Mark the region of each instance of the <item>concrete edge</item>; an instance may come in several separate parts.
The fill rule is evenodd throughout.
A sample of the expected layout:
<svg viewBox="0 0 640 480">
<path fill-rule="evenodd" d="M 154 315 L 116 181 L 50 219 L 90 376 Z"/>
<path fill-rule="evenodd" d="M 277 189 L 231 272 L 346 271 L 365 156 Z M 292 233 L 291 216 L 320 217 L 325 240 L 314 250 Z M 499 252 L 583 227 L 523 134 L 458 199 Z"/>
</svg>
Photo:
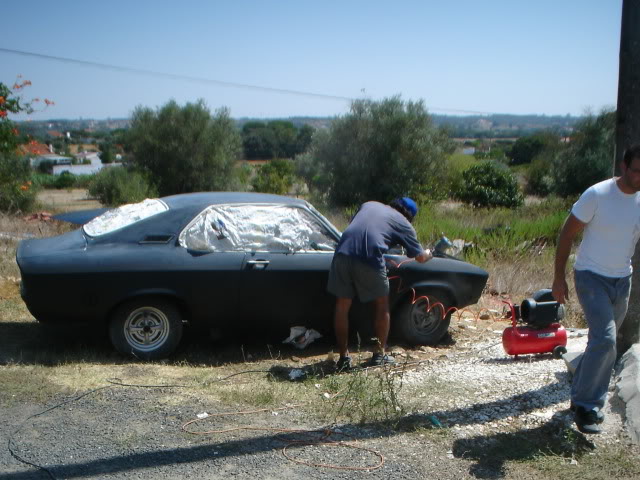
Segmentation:
<svg viewBox="0 0 640 480">
<path fill-rule="evenodd" d="M 636 343 L 620 358 L 618 367 L 619 373 L 616 385 L 616 393 L 625 403 L 626 428 L 633 443 L 640 444 L 640 343 Z"/>
</svg>

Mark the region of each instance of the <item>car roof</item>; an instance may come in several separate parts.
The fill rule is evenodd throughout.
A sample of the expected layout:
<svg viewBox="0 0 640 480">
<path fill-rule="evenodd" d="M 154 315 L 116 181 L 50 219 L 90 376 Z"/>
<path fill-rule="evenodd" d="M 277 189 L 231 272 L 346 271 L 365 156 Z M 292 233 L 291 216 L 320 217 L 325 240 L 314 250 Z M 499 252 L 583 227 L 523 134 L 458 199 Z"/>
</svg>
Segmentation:
<svg viewBox="0 0 640 480">
<path fill-rule="evenodd" d="M 189 211 L 199 211 L 211 205 L 217 204 L 270 203 L 303 206 L 309 205 L 305 200 L 285 196 L 270 194 L 247 192 L 198 192 L 194 193 L 177 194 L 160 198 L 173 210 L 187 209 Z M 110 209 L 108 208 L 100 208 L 98 209 L 74 211 L 56 215 L 53 218 L 79 225 L 83 225 Z"/>
<path fill-rule="evenodd" d="M 305 200 L 279 195 L 248 192 L 198 192 L 194 193 L 178 194 L 160 198 L 172 209 L 178 209 L 186 207 L 195 207 L 199 206 L 203 208 L 210 205 L 218 204 L 271 203 L 293 205 L 306 206 L 307 202 Z"/>
</svg>

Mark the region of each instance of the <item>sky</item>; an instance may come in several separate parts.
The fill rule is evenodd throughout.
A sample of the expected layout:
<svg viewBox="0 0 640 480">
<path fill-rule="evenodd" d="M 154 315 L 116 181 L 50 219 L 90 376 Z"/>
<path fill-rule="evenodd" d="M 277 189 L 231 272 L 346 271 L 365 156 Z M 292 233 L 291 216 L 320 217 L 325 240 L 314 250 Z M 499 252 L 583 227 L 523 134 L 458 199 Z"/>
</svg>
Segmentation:
<svg viewBox="0 0 640 480">
<path fill-rule="evenodd" d="M 11 86 L 19 75 L 33 83 L 22 91 L 23 100 L 49 98 L 56 104 L 28 116 L 32 119 L 127 118 L 138 105 L 157 109 L 172 99 L 182 105 L 202 98 L 211 111 L 228 107 L 231 117 L 282 118 L 294 116 L 338 116 L 348 113 L 352 99 L 380 100 L 399 94 L 404 101 L 423 101 L 429 112 L 437 114 L 508 113 L 513 114 L 580 115 L 616 105 L 622 0 L 394 0 L 205 0 L 13 1 L 3 0 L 0 42 L 0 81 Z"/>
</svg>

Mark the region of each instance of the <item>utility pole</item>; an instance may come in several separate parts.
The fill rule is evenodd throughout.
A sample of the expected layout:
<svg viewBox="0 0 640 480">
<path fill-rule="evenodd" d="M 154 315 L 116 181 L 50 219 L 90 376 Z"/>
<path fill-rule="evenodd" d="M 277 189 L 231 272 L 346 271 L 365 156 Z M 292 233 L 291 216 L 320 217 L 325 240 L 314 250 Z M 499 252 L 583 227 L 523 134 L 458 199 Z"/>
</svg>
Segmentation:
<svg viewBox="0 0 640 480">
<path fill-rule="evenodd" d="M 619 76 L 616 125 L 616 153 L 614 163 L 614 173 L 619 174 L 620 170 L 619 166 L 626 148 L 640 142 L 640 0 L 623 0 L 621 28 L 621 35 L 619 59 Z M 637 247 L 632 261 L 633 267 L 632 287 L 628 314 L 618 335 L 617 347 L 619 356 L 640 340 L 640 254 Z"/>
</svg>

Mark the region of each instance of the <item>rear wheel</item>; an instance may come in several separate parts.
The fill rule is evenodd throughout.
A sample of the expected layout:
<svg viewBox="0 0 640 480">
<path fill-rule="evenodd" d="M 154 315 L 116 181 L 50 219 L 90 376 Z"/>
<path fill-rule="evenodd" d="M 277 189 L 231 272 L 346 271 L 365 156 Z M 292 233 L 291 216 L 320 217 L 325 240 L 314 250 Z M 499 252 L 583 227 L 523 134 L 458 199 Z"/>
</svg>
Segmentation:
<svg viewBox="0 0 640 480">
<path fill-rule="evenodd" d="M 555 359 L 562 359 L 563 355 L 567 353 L 567 350 L 565 346 L 561 345 L 558 345 L 553 349 L 552 354 Z"/>
<path fill-rule="evenodd" d="M 112 317 L 109 327 L 110 339 L 115 348 L 123 354 L 146 360 L 152 360 L 165 358 L 175 351 L 182 337 L 183 327 L 180 312 L 172 303 L 163 299 L 153 298 L 135 300 L 127 303 L 118 308 Z"/>
<path fill-rule="evenodd" d="M 453 303 L 449 296 L 439 293 L 433 295 L 428 294 L 426 298 L 422 297 L 413 303 L 408 301 L 399 307 L 393 318 L 392 324 L 394 336 L 398 339 L 412 345 L 435 345 L 444 337 L 448 330 L 451 316 L 449 309 Z"/>
</svg>

